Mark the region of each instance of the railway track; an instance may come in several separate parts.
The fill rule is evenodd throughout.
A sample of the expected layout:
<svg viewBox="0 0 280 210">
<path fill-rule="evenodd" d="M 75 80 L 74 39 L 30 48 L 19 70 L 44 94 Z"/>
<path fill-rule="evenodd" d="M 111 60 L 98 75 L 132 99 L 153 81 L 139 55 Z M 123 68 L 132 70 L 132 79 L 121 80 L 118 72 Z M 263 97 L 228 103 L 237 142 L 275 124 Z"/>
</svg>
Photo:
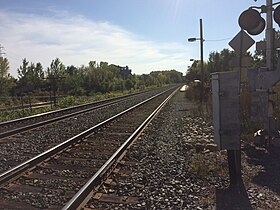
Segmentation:
<svg viewBox="0 0 280 210">
<path fill-rule="evenodd" d="M 40 209 L 44 208 L 53 209 L 61 209 L 64 205 L 64 209 L 75 209 L 79 207 L 89 199 L 93 189 L 102 183 L 103 176 L 108 173 L 108 169 L 114 165 L 130 144 L 172 95 L 174 89 L 163 92 L 127 109 L 114 116 L 107 119 L 60 144 L 29 160 L 5 172 L 0 175 L 0 202 L 1 206 L 5 208 Z"/>
<path fill-rule="evenodd" d="M 135 104 L 155 94 L 166 90 L 166 88 L 140 94 L 122 99 L 115 103 L 113 102 L 103 106 L 103 105 L 97 109 L 83 113 L 57 121 L 31 129 L 30 128 L 26 131 L 21 132 L 17 132 L 13 135 L 5 138 L 0 138 L 0 144 L 1 148 L 0 153 L 0 174 L 9 169 L 47 150 L 56 145 L 61 143 L 87 129 L 105 120 Z"/>
<path fill-rule="evenodd" d="M 126 100 L 129 98 L 137 96 L 143 94 L 147 93 L 149 91 L 143 91 L 141 92 L 112 98 L 99 101 L 93 102 L 72 107 L 62 109 L 35 115 L 22 118 L 3 122 L 0 122 L 0 139 L 4 138 L 32 129 L 65 119 L 71 117 L 97 109 Z"/>
</svg>

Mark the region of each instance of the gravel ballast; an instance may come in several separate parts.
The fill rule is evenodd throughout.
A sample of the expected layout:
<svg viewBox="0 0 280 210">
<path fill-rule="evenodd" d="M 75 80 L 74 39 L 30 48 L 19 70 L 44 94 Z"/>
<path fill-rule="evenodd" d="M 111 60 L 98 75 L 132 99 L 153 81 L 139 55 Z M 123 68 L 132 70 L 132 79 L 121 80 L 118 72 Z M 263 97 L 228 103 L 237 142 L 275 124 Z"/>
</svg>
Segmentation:
<svg viewBox="0 0 280 210">
<path fill-rule="evenodd" d="M 102 193 L 111 193 L 120 196 L 126 196 L 137 197 L 141 200 L 136 204 L 118 204 L 98 202 L 95 201 L 89 202 L 89 208 L 121 209 L 279 209 L 280 203 L 280 181 L 279 174 L 280 170 L 279 157 L 280 155 L 279 148 L 271 147 L 264 148 L 255 146 L 250 139 L 242 142 L 242 182 L 238 188 L 234 189 L 229 188 L 228 168 L 226 151 L 217 151 L 213 141 L 213 126 L 210 119 L 206 120 L 193 114 L 196 108 L 194 104 L 188 101 L 184 92 L 178 92 L 171 100 L 168 104 L 146 129 L 140 137 L 129 150 L 124 160 L 128 162 L 135 162 L 138 164 L 125 165 L 125 170 L 131 171 L 130 175 L 124 176 L 114 174 L 111 178 L 114 182 L 118 183 L 118 187 L 108 186 L 106 185 L 100 188 Z"/>
<path fill-rule="evenodd" d="M 7 140 L 1 140 L 0 143 L 1 147 L 0 152 L 0 159 L 2 160 L 0 163 L 0 174 L 9 169 L 37 155 L 82 132 L 103 121 L 148 98 L 158 93 L 163 92 L 159 89 L 150 92 L 144 93 L 140 95 L 134 96 L 127 100 L 119 102 L 115 104 L 95 110 L 79 115 L 69 118 L 28 131 L 16 136 L 8 138 Z"/>
</svg>

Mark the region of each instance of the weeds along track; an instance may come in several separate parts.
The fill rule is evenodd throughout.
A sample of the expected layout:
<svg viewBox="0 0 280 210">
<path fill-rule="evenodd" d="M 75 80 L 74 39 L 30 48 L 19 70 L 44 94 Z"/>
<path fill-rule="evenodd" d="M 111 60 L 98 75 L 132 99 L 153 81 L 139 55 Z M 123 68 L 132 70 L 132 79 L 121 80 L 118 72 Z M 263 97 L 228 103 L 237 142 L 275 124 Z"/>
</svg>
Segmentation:
<svg viewBox="0 0 280 210">
<path fill-rule="evenodd" d="M 102 176 L 124 152 L 126 148 L 139 133 L 149 121 L 147 118 L 158 109 L 160 105 L 163 106 L 163 101 L 171 97 L 171 93 L 174 94 L 174 87 L 136 105 L 131 106 L 115 115 L 106 119 L 42 153 L 11 169 L 0 174 L 0 203 L 3 208 L 7 209 L 11 208 L 28 209 L 60 209 L 64 206 L 65 209 L 75 209 L 88 197 L 88 193 L 94 188 L 101 183 Z"/>
<path fill-rule="evenodd" d="M 148 92 L 154 92 L 152 91 L 145 91 L 122 96 L 89 103 L 71 107 L 58 110 L 44 113 L 31 116 L 13 120 L 9 121 L 0 122 L 0 138 L 8 137 L 12 135 L 45 125 L 51 123 L 81 114 L 103 107 L 116 103 L 126 100 L 132 97 L 140 96 L 144 94 L 148 94 Z"/>
<path fill-rule="evenodd" d="M 0 174 L 5 171 L 37 155 L 66 140 L 95 125 L 140 102 L 156 94 L 166 90 L 166 88 L 147 92 L 122 99 L 117 102 L 104 106 L 76 115 L 50 123 L 22 132 L 17 132 L 13 135 L 4 138 L 0 138 Z"/>
</svg>

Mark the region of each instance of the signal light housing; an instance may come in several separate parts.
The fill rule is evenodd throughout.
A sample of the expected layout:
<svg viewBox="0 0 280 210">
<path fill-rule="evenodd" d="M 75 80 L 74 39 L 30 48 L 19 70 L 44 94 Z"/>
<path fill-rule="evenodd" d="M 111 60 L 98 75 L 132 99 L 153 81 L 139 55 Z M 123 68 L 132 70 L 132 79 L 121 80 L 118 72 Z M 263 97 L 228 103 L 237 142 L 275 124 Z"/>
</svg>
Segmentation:
<svg viewBox="0 0 280 210">
<path fill-rule="evenodd" d="M 265 20 L 263 19 L 258 11 L 251 8 L 250 8 L 241 13 L 241 14 L 238 21 L 239 25 L 242 29 L 247 31 L 249 34 L 253 35 L 257 35 L 261 33 L 264 30 L 265 26 Z"/>
<path fill-rule="evenodd" d="M 279 5 L 275 8 L 273 16 L 274 20 L 278 25 L 280 28 L 280 5 Z"/>
<path fill-rule="evenodd" d="M 259 24 L 261 17 L 259 12 L 253 9 L 248 9 L 241 13 L 241 14 L 238 21 L 241 28 L 245 30 L 251 30 L 257 27 Z"/>
<path fill-rule="evenodd" d="M 261 33 L 265 28 L 265 22 L 264 18 L 261 17 L 261 19 L 258 26 L 255 28 L 251 30 L 247 30 L 247 32 L 251 35 L 257 35 Z"/>
</svg>

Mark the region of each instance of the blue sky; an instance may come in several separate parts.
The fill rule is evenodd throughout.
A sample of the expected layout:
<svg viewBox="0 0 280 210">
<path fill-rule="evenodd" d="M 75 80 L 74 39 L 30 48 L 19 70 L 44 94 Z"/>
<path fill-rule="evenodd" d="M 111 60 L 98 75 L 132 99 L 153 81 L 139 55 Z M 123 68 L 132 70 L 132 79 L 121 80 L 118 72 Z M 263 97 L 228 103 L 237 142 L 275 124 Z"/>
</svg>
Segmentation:
<svg viewBox="0 0 280 210">
<path fill-rule="evenodd" d="M 238 19 L 241 12 L 252 6 L 259 6 L 267 2 L 263 0 L 256 1 L 250 0 L 239 0 L 235 1 L 221 0 L 88 0 L 0 0 L 0 43 L 4 48 L 5 56 L 10 60 L 10 73 L 15 77 L 24 57 L 31 62 L 41 62 L 45 68 L 57 57 L 66 65 L 73 65 L 77 66 L 88 65 L 89 60 L 104 61 L 123 66 L 128 65 L 134 73 L 139 74 L 148 73 L 155 70 L 175 69 L 184 73 L 191 63 L 189 59 L 200 59 L 199 42 L 190 43 L 186 41 L 188 37 L 199 37 L 199 19 L 203 18 L 204 50 L 204 56 L 206 60 L 210 51 L 220 51 L 225 48 L 230 48 L 227 43 L 239 32 Z"/>
</svg>

